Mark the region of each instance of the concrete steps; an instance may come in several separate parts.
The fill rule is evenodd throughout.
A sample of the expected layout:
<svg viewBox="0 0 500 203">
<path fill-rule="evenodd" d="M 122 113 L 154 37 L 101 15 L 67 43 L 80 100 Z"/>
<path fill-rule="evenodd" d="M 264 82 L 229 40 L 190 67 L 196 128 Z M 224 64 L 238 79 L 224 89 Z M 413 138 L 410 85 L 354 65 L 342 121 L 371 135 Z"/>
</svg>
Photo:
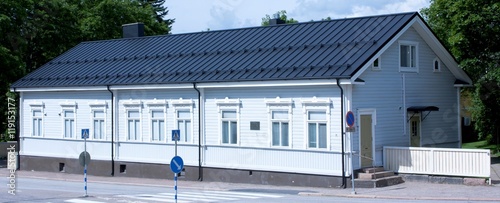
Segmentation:
<svg viewBox="0 0 500 203">
<path fill-rule="evenodd" d="M 357 177 L 354 181 L 355 187 L 362 188 L 371 188 L 384 187 L 399 184 L 404 182 L 402 177 L 396 175 L 391 171 L 385 171 L 383 167 L 372 167 L 368 168 L 364 168 L 359 170 L 355 173 L 355 177 Z"/>
</svg>

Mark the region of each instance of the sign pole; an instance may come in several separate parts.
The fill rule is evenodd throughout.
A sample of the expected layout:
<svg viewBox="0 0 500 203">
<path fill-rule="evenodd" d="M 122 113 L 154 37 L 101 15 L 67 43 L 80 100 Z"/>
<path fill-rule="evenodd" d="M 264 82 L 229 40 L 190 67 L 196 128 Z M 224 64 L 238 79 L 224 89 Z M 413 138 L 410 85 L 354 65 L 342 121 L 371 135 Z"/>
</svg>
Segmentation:
<svg viewBox="0 0 500 203">
<path fill-rule="evenodd" d="M 177 203 L 177 185 L 178 173 L 174 173 L 174 182 L 175 198 L 175 203 Z M 175 156 L 177 156 L 177 139 L 178 135 L 176 133 L 175 146 Z"/>
<path fill-rule="evenodd" d="M 84 134 L 84 152 L 85 150 L 84 155 L 85 155 L 84 160 L 85 160 L 84 167 L 84 185 L 85 195 L 83 196 L 88 197 L 87 190 L 87 164 L 88 164 L 86 160 L 87 158 L 87 154 L 86 143 L 87 135 L 89 134 Z"/>
</svg>

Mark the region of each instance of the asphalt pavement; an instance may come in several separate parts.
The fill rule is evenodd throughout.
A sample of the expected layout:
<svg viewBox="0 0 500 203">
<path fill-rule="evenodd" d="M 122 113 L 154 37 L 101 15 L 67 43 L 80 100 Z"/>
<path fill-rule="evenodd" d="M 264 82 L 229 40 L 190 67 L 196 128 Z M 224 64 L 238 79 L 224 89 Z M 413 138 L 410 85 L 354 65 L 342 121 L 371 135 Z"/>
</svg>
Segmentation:
<svg viewBox="0 0 500 203">
<path fill-rule="evenodd" d="M 406 182 L 402 184 L 387 187 L 377 188 L 354 188 L 355 193 L 352 188 L 343 189 L 339 188 L 294 187 L 290 186 L 280 186 L 215 182 L 195 181 L 186 181 L 181 179 L 177 182 L 179 188 L 227 191 L 228 190 L 254 191 L 283 192 L 295 193 L 301 195 L 364 198 L 398 199 L 417 200 L 442 200 L 465 201 L 491 201 L 500 202 L 500 161 L 496 162 L 492 162 L 492 185 L 474 186 L 450 184 L 425 183 L 413 182 Z M 89 187 L 94 183 L 113 183 L 150 186 L 167 187 L 174 187 L 174 180 L 160 179 L 154 179 L 122 177 L 88 176 Z M 83 182 L 83 174 L 71 174 L 55 172 L 25 171 L 20 170 L 15 173 L 16 177 L 32 178 L 54 180 L 59 180 Z M 3 181 L 7 182 L 10 174 L 8 169 L 4 168 L 0 168 L 0 177 L 6 177 Z"/>
</svg>

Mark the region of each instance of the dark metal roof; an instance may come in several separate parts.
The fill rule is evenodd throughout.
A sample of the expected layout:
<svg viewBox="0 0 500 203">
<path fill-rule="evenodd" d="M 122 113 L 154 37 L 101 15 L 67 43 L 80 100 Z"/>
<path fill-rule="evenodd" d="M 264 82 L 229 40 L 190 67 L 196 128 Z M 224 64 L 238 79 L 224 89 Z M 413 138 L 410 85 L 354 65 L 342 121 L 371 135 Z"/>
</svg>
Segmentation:
<svg viewBox="0 0 500 203">
<path fill-rule="evenodd" d="M 428 111 L 439 111 L 439 108 L 435 106 L 412 106 L 407 108 L 407 111 L 417 112 Z"/>
<path fill-rule="evenodd" d="M 350 78 L 406 25 L 419 13 L 406 13 L 376 16 L 271 26 L 192 33 L 85 42 L 76 46 L 14 83 L 11 88 L 37 87 L 122 85 L 217 82 L 312 79 Z"/>
</svg>

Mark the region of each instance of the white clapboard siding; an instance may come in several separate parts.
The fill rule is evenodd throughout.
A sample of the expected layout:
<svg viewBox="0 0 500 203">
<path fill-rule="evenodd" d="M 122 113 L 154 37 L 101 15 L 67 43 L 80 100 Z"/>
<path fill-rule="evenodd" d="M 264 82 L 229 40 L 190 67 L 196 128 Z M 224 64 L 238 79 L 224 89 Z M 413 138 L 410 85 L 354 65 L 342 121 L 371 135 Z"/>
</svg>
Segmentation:
<svg viewBox="0 0 500 203">
<path fill-rule="evenodd" d="M 479 177 L 490 178 L 490 151 L 481 149 L 462 149 L 440 148 L 432 148 L 398 147 L 392 147 L 386 146 L 384 149 L 384 169 L 400 173 L 422 174 L 437 175 L 459 176 L 472 177 Z"/>
<path fill-rule="evenodd" d="M 31 156 L 56 157 L 61 158 L 65 158 L 78 159 L 80 154 L 80 153 L 84 151 L 84 140 L 53 139 L 47 138 L 43 138 L 25 137 L 22 141 L 22 146 L 20 149 L 20 155 Z M 111 146 L 110 142 L 106 141 L 99 141 L 87 140 L 87 151 L 91 156 L 92 160 L 111 160 Z"/>
</svg>

